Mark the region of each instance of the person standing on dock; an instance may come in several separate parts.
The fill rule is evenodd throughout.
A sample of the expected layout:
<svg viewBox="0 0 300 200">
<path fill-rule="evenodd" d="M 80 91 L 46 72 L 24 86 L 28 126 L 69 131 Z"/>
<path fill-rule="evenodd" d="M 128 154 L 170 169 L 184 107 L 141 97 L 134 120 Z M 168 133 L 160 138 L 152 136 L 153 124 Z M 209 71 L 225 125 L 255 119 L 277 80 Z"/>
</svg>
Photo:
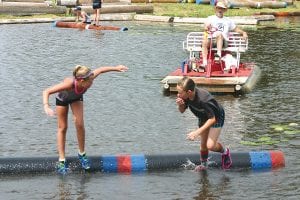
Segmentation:
<svg viewBox="0 0 300 200">
<path fill-rule="evenodd" d="M 248 37 L 247 33 L 241 29 L 237 27 L 233 21 L 227 17 L 224 17 L 224 13 L 228 10 L 227 9 L 226 3 L 222 1 L 218 1 L 215 6 L 215 15 L 211 16 L 208 17 L 205 24 L 204 25 L 205 37 L 203 38 L 202 47 L 202 54 L 203 62 L 201 66 L 201 67 L 205 68 L 206 67 L 208 63 L 207 59 L 208 53 L 208 48 L 213 48 L 209 46 L 211 45 L 210 39 L 211 39 L 209 35 L 211 35 L 213 39 L 216 44 L 217 48 L 217 52 L 215 55 L 215 59 L 216 61 L 220 61 L 221 57 L 222 48 L 227 46 L 226 45 L 226 41 L 228 41 L 229 31 L 237 32 L 241 34 L 242 34 L 245 41 Z"/>
<path fill-rule="evenodd" d="M 80 19 L 81 17 L 81 21 L 82 23 L 91 24 L 91 20 L 89 15 L 84 11 L 83 12 L 80 6 L 77 6 L 74 10 L 74 11 L 76 14 L 76 21 L 77 23 Z"/>
<path fill-rule="evenodd" d="M 198 126 L 199 128 L 187 134 L 187 139 L 192 141 L 197 139 L 199 137 L 201 138 L 200 151 L 200 158 L 201 164 L 196 167 L 195 170 L 199 171 L 207 169 L 208 165 L 208 154 L 209 150 L 222 153 L 222 166 L 224 170 L 230 168 L 232 163 L 229 149 L 227 147 L 225 150 L 221 143 L 218 142 L 222 127 L 223 127 L 225 118 L 225 113 L 223 108 L 212 96 L 209 92 L 203 89 L 196 88 L 195 83 L 191 78 L 184 77 L 177 83 L 177 87 L 178 93 L 176 101 L 178 108 L 181 113 L 184 113 L 188 107 L 194 115 L 198 118 Z"/>
<path fill-rule="evenodd" d="M 122 65 L 120 65 L 113 67 L 111 66 L 98 68 L 92 71 L 89 67 L 77 65 L 73 72 L 73 77 L 65 78 L 64 81 L 60 83 L 48 88 L 43 91 L 43 100 L 44 110 L 47 115 L 52 116 L 57 115 L 58 128 L 57 133 L 57 142 L 59 157 L 59 161 L 57 165 L 57 172 L 61 174 L 65 174 L 68 172 L 68 168 L 67 163 L 65 157 L 65 148 L 66 136 L 68 124 L 68 115 L 69 107 L 71 108 L 76 129 L 77 133 L 77 137 L 79 150 L 78 155 L 79 160 L 83 169 L 87 170 L 90 169 L 90 161 L 87 156 L 85 152 L 85 132 L 83 110 L 83 94 L 92 86 L 93 82 L 100 74 L 113 71 L 120 72 L 126 71 L 128 68 Z M 49 101 L 49 96 L 57 92 L 56 99 L 56 113 L 50 108 Z"/>
<path fill-rule="evenodd" d="M 97 26 L 101 25 L 99 24 L 100 16 L 100 9 L 102 6 L 102 4 L 103 0 L 93 0 L 93 5 L 94 15 L 94 19 L 92 24 L 96 25 Z"/>
</svg>

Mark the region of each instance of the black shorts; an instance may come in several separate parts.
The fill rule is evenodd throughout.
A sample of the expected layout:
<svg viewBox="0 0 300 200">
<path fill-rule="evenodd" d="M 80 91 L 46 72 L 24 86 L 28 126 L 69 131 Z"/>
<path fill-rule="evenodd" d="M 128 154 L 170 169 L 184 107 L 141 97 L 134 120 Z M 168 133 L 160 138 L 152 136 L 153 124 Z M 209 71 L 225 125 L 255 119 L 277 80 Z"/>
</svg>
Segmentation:
<svg viewBox="0 0 300 200">
<path fill-rule="evenodd" d="M 56 98 L 56 106 L 67 106 L 73 103 L 74 102 L 79 101 L 83 101 L 83 96 L 80 97 L 80 98 L 72 100 L 66 101 L 62 101 Z"/>
<path fill-rule="evenodd" d="M 99 9 L 103 6 L 102 5 L 101 1 L 96 2 L 98 1 L 94 1 L 93 4 L 93 9 Z"/>
<path fill-rule="evenodd" d="M 225 113 L 223 108 L 221 108 L 220 115 L 217 120 L 217 122 L 211 127 L 216 128 L 222 128 L 224 124 L 225 118 Z"/>
</svg>

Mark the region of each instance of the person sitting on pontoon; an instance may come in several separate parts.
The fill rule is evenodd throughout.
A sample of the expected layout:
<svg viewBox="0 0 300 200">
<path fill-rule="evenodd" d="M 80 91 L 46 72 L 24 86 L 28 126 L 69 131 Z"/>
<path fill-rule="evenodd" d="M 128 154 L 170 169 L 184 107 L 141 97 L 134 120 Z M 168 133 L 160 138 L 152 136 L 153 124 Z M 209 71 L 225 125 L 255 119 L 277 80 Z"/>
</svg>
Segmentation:
<svg viewBox="0 0 300 200">
<path fill-rule="evenodd" d="M 91 24 L 91 19 L 89 15 L 84 11 L 82 10 L 80 6 L 78 6 L 74 9 L 74 13 L 75 12 L 77 16 L 76 18 L 76 22 L 78 22 L 81 17 L 81 21 L 82 23 Z"/>
<path fill-rule="evenodd" d="M 202 54 L 203 62 L 201 66 L 201 67 L 205 68 L 207 65 L 207 61 L 208 49 L 210 46 L 210 34 L 212 34 L 213 42 L 215 42 L 217 47 L 217 52 L 215 55 L 215 59 L 216 61 L 220 61 L 221 57 L 222 48 L 227 46 L 226 45 L 226 41 L 228 41 L 229 30 L 230 31 L 237 32 L 243 35 L 243 38 L 246 40 L 248 37 L 247 33 L 241 29 L 237 27 L 233 21 L 227 17 L 223 16 L 227 9 L 226 3 L 222 1 L 218 1 L 216 5 L 215 6 L 215 15 L 211 16 L 208 17 L 205 24 L 204 25 L 204 29 L 206 33 L 202 43 Z"/>
</svg>

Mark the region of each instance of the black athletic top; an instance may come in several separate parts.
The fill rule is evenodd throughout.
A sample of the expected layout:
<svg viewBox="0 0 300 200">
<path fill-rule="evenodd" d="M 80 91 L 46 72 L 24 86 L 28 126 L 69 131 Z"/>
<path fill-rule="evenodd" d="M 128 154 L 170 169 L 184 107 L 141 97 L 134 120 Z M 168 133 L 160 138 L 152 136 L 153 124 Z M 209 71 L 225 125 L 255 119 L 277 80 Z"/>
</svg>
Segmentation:
<svg viewBox="0 0 300 200">
<path fill-rule="evenodd" d="M 222 106 L 217 102 L 209 92 L 203 89 L 197 88 L 195 90 L 195 97 L 193 101 L 192 101 L 188 99 L 184 102 L 191 111 L 200 121 L 204 122 L 208 120 L 210 118 L 216 117 L 217 121 L 224 115 L 224 111 Z"/>
<path fill-rule="evenodd" d="M 71 102 L 82 99 L 83 94 L 87 91 L 87 89 L 81 90 L 83 91 L 78 91 L 77 86 L 77 81 L 74 79 L 72 87 L 72 89 L 68 90 L 66 90 L 62 91 L 57 94 L 56 99 L 60 100 L 62 102 Z"/>
</svg>

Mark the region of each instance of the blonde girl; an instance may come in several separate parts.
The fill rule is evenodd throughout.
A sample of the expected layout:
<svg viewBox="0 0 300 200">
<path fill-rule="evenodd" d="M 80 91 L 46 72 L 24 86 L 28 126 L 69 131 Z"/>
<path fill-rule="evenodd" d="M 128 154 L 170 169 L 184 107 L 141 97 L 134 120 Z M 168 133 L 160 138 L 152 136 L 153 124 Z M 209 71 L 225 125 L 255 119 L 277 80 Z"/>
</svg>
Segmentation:
<svg viewBox="0 0 300 200">
<path fill-rule="evenodd" d="M 68 124 L 68 115 L 69 107 L 71 108 L 77 133 L 78 146 L 79 150 L 78 155 L 82 168 L 86 170 L 90 169 L 90 161 L 87 156 L 85 152 L 85 131 L 83 115 L 83 95 L 92 85 L 94 80 L 102 73 L 111 72 L 111 71 L 122 72 L 126 71 L 128 69 L 126 66 L 120 65 L 113 67 L 111 66 L 98 68 L 92 71 L 89 67 L 77 65 L 73 72 L 73 77 L 65 78 L 63 82 L 60 83 L 48 88 L 43 91 L 43 100 L 44 110 L 47 115 L 52 116 L 57 115 L 58 124 L 57 135 L 57 145 L 59 156 L 59 161 L 57 165 L 57 172 L 61 174 L 66 174 L 68 170 L 67 163 L 65 157 L 65 149 L 66 135 Z M 57 92 L 56 99 L 56 112 L 52 110 L 49 104 L 49 96 Z"/>
</svg>

